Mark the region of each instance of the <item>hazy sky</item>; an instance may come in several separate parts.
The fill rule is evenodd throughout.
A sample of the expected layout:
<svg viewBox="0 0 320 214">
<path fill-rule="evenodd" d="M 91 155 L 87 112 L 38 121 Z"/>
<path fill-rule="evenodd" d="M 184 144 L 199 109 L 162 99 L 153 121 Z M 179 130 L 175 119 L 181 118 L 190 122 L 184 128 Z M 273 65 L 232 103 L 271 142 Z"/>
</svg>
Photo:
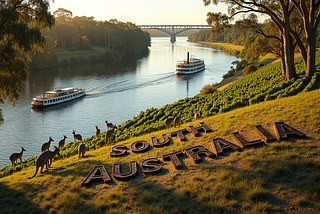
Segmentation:
<svg viewBox="0 0 320 214">
<path fill-rule="evenodd" d="M 226 8 L 224 5 L 214 6 L 212 5 L 205 7 L 202 0 L 88 0 L 55 0 L 53 4 L 50 0 L 50 6 L 52 13 L 60 7 L 68 10 L 72 12 L 73 16 L 93 16 L 97 21 L 104 20 L 102 21 L 113 19 L 124 22 L 129 21 L 137 25 L 152 24 L 197 24 L 201 25 L 206 24 L 207 12 L 214 12 L 221 11 L 222 13 L 226 13 Z"/>
</svg>

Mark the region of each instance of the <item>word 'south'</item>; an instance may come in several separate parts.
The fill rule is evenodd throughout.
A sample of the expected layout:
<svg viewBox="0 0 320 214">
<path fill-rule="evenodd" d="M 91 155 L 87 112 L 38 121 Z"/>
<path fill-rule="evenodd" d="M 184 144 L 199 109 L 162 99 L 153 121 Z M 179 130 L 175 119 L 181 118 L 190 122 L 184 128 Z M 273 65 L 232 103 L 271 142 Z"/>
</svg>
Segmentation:
<svg viewBox="0 0 320 214">
<path fill-rule="evenodd" d="M 275 140 L 283 140 L 289 137 L 294 137 L 305 138 L 306 135 L 283 122 L 274 122 L 274 129 L 276 134 L 276 138 L 260 125 L 254 126 L 254 130 L 260 135 L 261 139 L 253 141 L 247 141 L 240 133 L 236 132 L 232 133 L 232 137 L 234 138 L 238 145 L 230 142 L 222 138 L 216 138 L 211 140 L 213 145 L 213 150 L 212 152 L 203 146 L 196 146 L 180 151 L 173 152 L 168 154 L 162 155 L 162 161 L 171 161 L 171 162 L 175 169 L 180 169 L 182 165 L 179 158 L 184 155 L 188 156 L 195 164 L 201 162 L 201 156 L 206 156 L 210 158 L 220 155 L 227 151 L 240 151 L 244 148 L 256 147 Z M 103 181 L 104 183 L 108 183 L 112 182 L 111 178 L 107 171 L 103 165 L 99 165 L 94 167 L 81 184 L 83 186 L 88 186 L 91 182 Z M 117 180 L 128 180 L 135 177 L 138 173 L 138 165 L 136 161 L 130 161 L 130 171 L 126 173 L 121 172 L 121 163 L 115 163 L 112 170 L 113 178 Z M 153 175 L 161 172 L 162 168 L 159 159 L 155 158 L 149 158 L 142 161 L 140 164 L 143 174 L 151 174 Z M 189 126 L 188 129 L 184 129 L 170 133 L 170 137 L 177 136 L 181 142 L 185 140 L 184 133 L 188 132 L 192 133 L 196 138 L 199 134 L 199 131 L 210 132 L 211 128 L 207 126 L 204 122 L 200 122 L 200 127 Z M 143 140 L 135 142 L 131 145 L 131 151 L 134 153 L 141 153 L 145 152 L 149 149 L 150 145 L 148 142 Z M 110 153 L 110 157 L 119 157 L 127 155 L 127 147 L 124 145 L 118 145 L 113 147 Z M 167 134 L 162 134 L 163 142 L 159 142 L 155 137 L 151 137 L 151 142 L 155 148 L 169 145 L 170 140 Z"/>
</svg>

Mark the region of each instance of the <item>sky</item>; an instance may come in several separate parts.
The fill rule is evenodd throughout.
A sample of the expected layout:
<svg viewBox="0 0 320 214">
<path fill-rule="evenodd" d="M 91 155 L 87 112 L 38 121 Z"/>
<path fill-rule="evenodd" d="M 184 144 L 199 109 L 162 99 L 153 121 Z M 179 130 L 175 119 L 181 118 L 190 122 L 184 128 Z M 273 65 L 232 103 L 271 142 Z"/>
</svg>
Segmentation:
<svg viewBox="0 0 320 214">
<path fill-rule="evenodd" d="M 214 6 L 215 5 L 204 6 L 203 1 L 201 0 L 88 0 L 54 0 L 54 2 L 50 1 L 50 11 L 52 12 L 56 11 L 59 7 L 69 10 L 73 13 L 73 17 L 78 16 L 86 16 L 88 17 L 93 16 L 96 21 L 103 21 L 113 19 L 123 22 L 131 22 L 137 25 L 206 25 L 207 12 L 219 12 L 226 13 L 226 6 L 222 5 Z"/>
</svg>

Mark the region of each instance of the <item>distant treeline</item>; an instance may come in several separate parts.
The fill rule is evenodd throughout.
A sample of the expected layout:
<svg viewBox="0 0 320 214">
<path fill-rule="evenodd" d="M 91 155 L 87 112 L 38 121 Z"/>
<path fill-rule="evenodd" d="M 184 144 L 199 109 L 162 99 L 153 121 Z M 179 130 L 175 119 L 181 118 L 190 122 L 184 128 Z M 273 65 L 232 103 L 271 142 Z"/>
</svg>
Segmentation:
<svg viewBox="0 0 320 214">
<path fill-rule="evenodd" d="M 253 61 L 258 57 L 260 53 L 255 54 L 254 51 L 250 51 L 252 44 L 258 36 L 257 34 L 248 30 L 242 31 L 240 31 L 237 27 L 233 26 L 232 27 L 217 35 L 212 35 L 211 30 L 202 30 L 193 34 L 189 35 L 188 40 L 192 42 L 215 42 L 230 43 L 232 44 L 244 46 L 244 48 L 242 51 L 234 50 L 227 49 L 220 46 L 216 46 L 213 44 L 210 45 L 210 47 L 221 50 L 227 53 L 240 57 L 248 62 L 252 62 Z"/>
<path fill-rule="evenodd" d="M 53 13 L 55 16 L 55 26 L 50 31 L 46 30 L 42 31 L 42 34 L 46 37 L 47 45 L 43 51 L 36 51 L 31 62 L 28 63 L 29 68 L 33 69 L 40 68 L 50 67 L 62 64 L 69 64 L 81 62 L 88 62 L 102 60 L 112 60 L 123 56 L 136 54 L 147 49 L 151 41 L 149 33 L 145 31 L 143 31 L 134 24 L 130 22 L 121 22 L 114 19 L 107 21 L 98 21 L 94 20 L 94 17 L 88 17 L 84 16 L 80 17 L 72 17 L 72 12 L 62 8 L 60 8 Z M 88 50 L 92 49 L 92 45 L 106 48 L 106 53 L 99 56 L 77 57 L 70 58 L 69 60 L 65 59 L 59 62 L 57 57 L 54 53 L 54 49 L 59 46 L 73 51 L 82 50 Z"/>
</svg>

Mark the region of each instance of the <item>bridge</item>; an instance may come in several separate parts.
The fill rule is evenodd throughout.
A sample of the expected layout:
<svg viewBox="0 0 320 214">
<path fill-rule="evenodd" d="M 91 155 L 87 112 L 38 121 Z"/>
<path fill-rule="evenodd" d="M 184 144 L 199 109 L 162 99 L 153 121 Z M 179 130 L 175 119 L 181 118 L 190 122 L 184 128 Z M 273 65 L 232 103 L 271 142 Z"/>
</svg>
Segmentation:
<svg viewBox="0 0 320 214">
<path fill-rule="evenodd" d="M 147 30 L 150 29 L 154 29 L 159 30 L 166 33 L 170 35 L 170 40 L 171 42 L 175 42 L 176 40 L 176 35 L 182 32 L 193 29 L 209 29 L 212 27 L 208 25 L 137 25 L 139 28 Z"/>
</svg>

